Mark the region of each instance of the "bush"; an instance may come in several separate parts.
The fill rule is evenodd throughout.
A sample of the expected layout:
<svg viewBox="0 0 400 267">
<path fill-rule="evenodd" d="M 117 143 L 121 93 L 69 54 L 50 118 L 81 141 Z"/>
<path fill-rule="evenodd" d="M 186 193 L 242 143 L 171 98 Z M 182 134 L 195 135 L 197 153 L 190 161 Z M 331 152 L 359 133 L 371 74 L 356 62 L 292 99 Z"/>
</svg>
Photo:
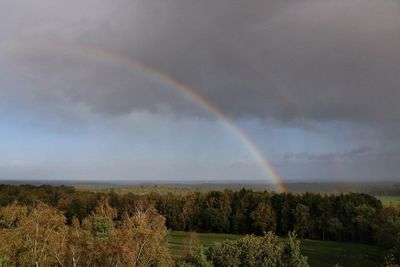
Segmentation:
<svg viewBox="0 0 400 267">
<path fill-rule="evenodd" d="M 282 267 L 305 267 L 309 266 L 307 262 L 307 257 L 301 255 L 300 250 L 300 242 L 296 238 L 295 234 L 289 234 L 288 240 L 284 242 L 280 241 L 277 236 L 270 232 L 260 237 L 252 235 L 247 235 L 235 241 L 229 240 L 218 243 L 214 246 L 205 250 L 201 247 L 192 252 L 185 262 L 178 266 L 208 267 L 212 266 L 231 267 L 267 267 L 271 266 Z"/>
</svg>

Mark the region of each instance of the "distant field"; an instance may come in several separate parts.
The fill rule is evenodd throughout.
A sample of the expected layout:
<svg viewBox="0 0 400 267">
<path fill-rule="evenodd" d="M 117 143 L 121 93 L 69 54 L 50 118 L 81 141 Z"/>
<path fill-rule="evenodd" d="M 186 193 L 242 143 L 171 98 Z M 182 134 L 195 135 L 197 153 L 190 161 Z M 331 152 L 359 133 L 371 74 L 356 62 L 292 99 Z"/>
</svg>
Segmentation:
<svg viewBox="0 0 400 267">
<path fill-rule="evenodd" d="M 342 267 L 356 267 L 358 266 L 367 267 L 381 266 L 381 256 L 380 252 L 376 247 L 360 244 L 325 241 L 303 240 L 302 243 L 302 251 L 304 255 L 308 256 L 310 265 L 318 267 L 333 266 L 337 263 L 340 263 Z M 181 257 L 186 253 L 187 249 L 185 247 L 188 242 L 189 236 L 189 232 L 180 232 L 172 231 L 170 234 L 169 245 L 172 255 L 177 258 Z M 205 246 L 210 246 L 216 242 L 228 239 L 236 239 L 240 237 L 239 235 L 225 234 L 198 233 L 197 236 L 199 243 Z"/>
<path fill-rule="evenodd" d="M 395 206 L 400 205 L 400 196 L 376 196 L 377 198 L 381 200 L 384 205 L 393 205 Z"/>
<path fill-rule="evenodd" d="M 116 181 L 108 183 L 102 182 L 88 182 L 81 181 L 69 182 L 67 181 L 58 183 L 58 185 L 63 184 L 73 186 L 79 190 L 87 190 L 97 192 L 108 192 L 112 191 L 118 193 L 124 193 L 147 194 L 151 192 L 156 192 L 161 194 L 165 194 L 169 193 L 178 194 L 193 192 L 207 192 L 213 190 L 218 190 L 222 191 L 228 189 L 235 191 L 243 188 L 250 189 L 254 191 L 274 191 L 276 187 L 274 185 L 259 181 L 253 182 L 249 181 L 245 183 L 237 181 L 236 182 L 224 183 L 223 181 L 207 182 L 195 181 L 187 180 L 174 183 L 161 182 L 155 183 L 148 183 L 144 182 L 140 183 L 129 183 L 129 181 Z M 285 184 L 287 191 L 295 193 L 313 192 L 316 193 L 350 193 L 348 192 L 370 193 L 379 195 L 376 190 L 378 189 L 386 192 L 391 191 L 396 191 L 396 188 L 400 187 L 399 183 L 389 182 L 382 182 L 378 183 L 366 182 L 350 182 L 346 183 L 340 182 L 291 182 Z M 49 184 L 49 182 L 38 181 L 37 184 Z M 9 181 L 8 183 L 13 184 L 18 183 Z"/>
<path fill-rule="evenodd" d="M 258 185 L 236 184 L 229 185 L 227 184 L 161 184 L 159 185 L 155 184 L 133 185 L 112 185 L 112 186 L 105 184 L 106 185 L 86 184 L 77 184 L 79 185 L 74 185 L 76 189 L 81 190 L 86 190 L 94 192 L 102 192 L 107 193 L 112 191 L 119 194 L 132 193 L 140 195 L 148 194 L 154 192 L 161 194 L 166 194 L 170 193 L 175 194 L 183 194 L 193 192 L 208 192 L 214 190 L 222 191 L 226 189 L 229 189 L 233 191 L 237 191 L 243 188 L 250 189 L 256 191 L 272 191 L 272 187 L 267 185 Z"/>
<path fill-rule="evenodd" d="M 171 231 L 169 235 L 169 247 L 173 256 L 178 257 L 185 256 L 186 252 L 187 252 L 187 248 L 185 248 L 186 243 L 189 238 L 190 233 L 186 232 L 175 231 Z M 225 240 L 229 239 L 233 240 L 239 238 L 239 235 L 227 234 L 202 233 L 196 233 L 198 238 L 198 242 L 204 246 L 211 246 L 216 242 Z"/>
</svg>

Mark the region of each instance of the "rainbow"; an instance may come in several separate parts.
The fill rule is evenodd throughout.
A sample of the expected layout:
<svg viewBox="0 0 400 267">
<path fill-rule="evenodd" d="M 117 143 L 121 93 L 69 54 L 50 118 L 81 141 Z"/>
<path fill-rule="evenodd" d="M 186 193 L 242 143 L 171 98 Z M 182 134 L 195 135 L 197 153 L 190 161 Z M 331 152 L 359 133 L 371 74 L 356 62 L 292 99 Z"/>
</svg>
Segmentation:
<svg viewBox="0 0 400 267">
<path fill-rule="evenodd" d="M 111 59 L 130 67 L 133 67 L 151 75 L 151 77 L 158 79 L 161 82 L 167 83 L 175 88 L 206 110 L 213 114 L 222 121 L 224 125 L 238 136 L 242 142 L 252 154 L 259 163 L 267 175 L 271 177 L 276 185 L 278 190 L 281 192 L 286 192 L 287 190 L 282 180 L 268 159 L 264 154 L 244 131 L 244 130 L 239 127 L 232 118 L 227 115 L 219 108 L 208 101 L 202 96 L 195 92 L 193 88 L 160 71 L 135 60 L 118 53 L 101 49 L 96 47 L 71 45 L 60 44 L 62 45 L 57 45 L 58 48 L 62 47 L 64 51 L 70 49 L 76 52 L 77 50 L 86 55 L 90 54 L 97 58 Z"/>
</svg>

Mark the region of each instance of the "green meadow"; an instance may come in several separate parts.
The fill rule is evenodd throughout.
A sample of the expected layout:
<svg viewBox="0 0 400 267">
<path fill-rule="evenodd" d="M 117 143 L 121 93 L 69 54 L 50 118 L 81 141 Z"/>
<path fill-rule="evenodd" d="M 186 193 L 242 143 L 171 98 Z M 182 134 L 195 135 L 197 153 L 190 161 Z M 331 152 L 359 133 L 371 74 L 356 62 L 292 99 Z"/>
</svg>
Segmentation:
<svg viewBox="0 0 400 267">
<path fill-rule="evenodd" d="M 400 196 L 376 196 L 376 198 L 377 198 L 385 205 L 392 205 L 396 206 L 400 205 Z"/>
<path fill-rule="evenodd" d="M 381 266 L 382 260 L 382 254 L 380 250 L 374 246 L 352 243 L 347 243 L 327 241 L 305 240 L 301 240 L 302 253 L 307 256 L 311 266 L 320 267 L 334 266 L 338 263 L 343 267 L 367 267 Z M 169 247 L 173 256 L 176 258 L 183 257 L 188 251 L 190 237 L 190 233 L 186 232 L 171 231 L 169 235 Z M 236 239 L 240 237 L 240 235 L 207 233 L 196 233 L 192 235 L 192 243 L 197 243 L 206 247 L 211 246 L 216 242 L 223 241 L 227 239 Z"/>
</svg>

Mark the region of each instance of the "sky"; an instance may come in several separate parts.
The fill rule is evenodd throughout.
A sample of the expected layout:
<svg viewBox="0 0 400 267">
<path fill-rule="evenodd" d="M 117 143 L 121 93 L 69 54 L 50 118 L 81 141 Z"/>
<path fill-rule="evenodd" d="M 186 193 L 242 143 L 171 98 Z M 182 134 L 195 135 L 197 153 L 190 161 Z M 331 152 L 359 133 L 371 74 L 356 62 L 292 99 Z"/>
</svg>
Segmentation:
<svg viewBox="0 0 400 267">
<path fill-rule="evenodd" d="M 361 181 L 400 180 L 400 2 L 396 0 L 202 0 L 69 0 L 0 0 L 0 179 L 124 180 L 167 181 L 175 180 L 234 181 L 260 180 L 276 183 L 272 170 L 284 181 Z"/>
</svg>

